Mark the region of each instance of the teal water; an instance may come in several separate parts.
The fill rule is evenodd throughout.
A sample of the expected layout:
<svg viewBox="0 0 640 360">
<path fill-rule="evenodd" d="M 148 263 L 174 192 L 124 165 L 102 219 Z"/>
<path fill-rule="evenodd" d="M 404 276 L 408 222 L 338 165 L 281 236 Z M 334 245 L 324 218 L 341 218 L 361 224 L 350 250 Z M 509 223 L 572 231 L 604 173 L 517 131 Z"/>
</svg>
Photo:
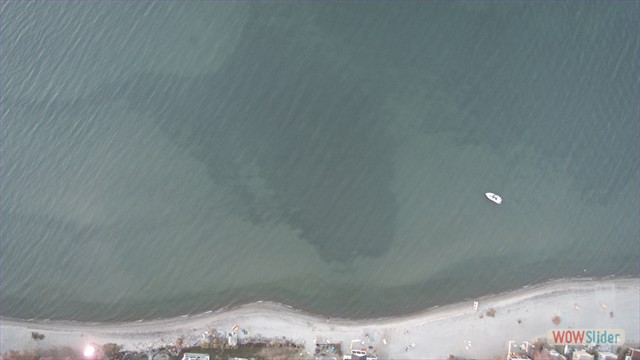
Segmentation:
<svg viewBox="0 0 640 360">
<path fill-rule="evenodd" d="M 557 278 L 638 274 L 639 167 L 638 2 L 180 2 L 4 2 L 0 5 L 1 74 L 0 315 L 13 317 L 88 320 L 126 320 L 184 315 L 259 300 L 273 300 L 325 315 L 357 318 L 400 314 Z M 483 198 L 488 190 L 503 196 L 500 207 Z"/>
</svg>

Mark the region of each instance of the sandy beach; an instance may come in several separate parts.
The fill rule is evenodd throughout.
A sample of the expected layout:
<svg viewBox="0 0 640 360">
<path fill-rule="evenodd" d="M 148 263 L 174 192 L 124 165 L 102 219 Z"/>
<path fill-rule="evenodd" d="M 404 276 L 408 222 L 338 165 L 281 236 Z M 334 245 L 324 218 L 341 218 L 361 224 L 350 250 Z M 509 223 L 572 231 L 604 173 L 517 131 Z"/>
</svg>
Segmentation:
<svg viewBox="0 0 640 360">
<path fill-rule="evenodd" d="M 81 349 L 87 344 L 115 343 L 124 345 L 124 349 L 141 351 L 172 343 L 178 337 L 185 338 L 184 344 L 195 344 L 210 327 L 229 332 L 235 324 L 248 333 L 240 332 L 240 336 L 285 337 L 305 344 L 304 357 L 311 357 L 318 338 L 342 341 L 345 353 L 352 339 L 367 339 L 377 346 L 380 358 L 406 359 L 427 358 L 444 358 L 451 354 L 468 358 L 489 358 L 506 355 L 509 340 L 524 341 L 546 336 L 547 330 L 554 328 L 608 328 L 623 329 L 626 333 L 626 345 L 639 343 L 640 293 L 639 278 L 595 280 L 559 280 L 506 293 L 480 298 L 478 311 L 473 310 L 473 300 L 437 308 L 424 312 L 401 317 L 361 320 L 335 319 L 312 315 L 276 303 L 262 302 L 245 305 L 234 309 L 160 320 L 120 323 L 91 323 L 40 321 L 25 321 L 2 318 L 0 326 L 0 351 L 33 349 L 37 347 L 64 346 Z M 44 334 L 45 338 L 37 342 L 31 338 L 32 330 Z M 554 315 L 560 316 L 561 323 L 555 326 L 551 320 Z M 486 316 L 486 310 L 495 309 L 495 316 Z M 415 347 L 405 351 L 414 342 Z"/>
</svg>

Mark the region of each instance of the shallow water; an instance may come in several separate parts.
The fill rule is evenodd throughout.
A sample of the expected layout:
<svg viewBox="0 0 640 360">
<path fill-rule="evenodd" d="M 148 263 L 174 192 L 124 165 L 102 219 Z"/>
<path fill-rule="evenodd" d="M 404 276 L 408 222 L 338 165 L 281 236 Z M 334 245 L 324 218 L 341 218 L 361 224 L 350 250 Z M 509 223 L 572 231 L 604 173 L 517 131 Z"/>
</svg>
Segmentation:
<svg viewBox="0 0 640 360">
<path fill-rule="evenodd" d="M 183 315 L 261 299 L 278 301 L 318 313 L 354 318 L 398 314 L 515 288 L 552 278 L 638 274 L 638 166 L 638 3 L 176 3 L 56 3 L 4 3 L 1 8 L 2 96 L 0 265 L 2 316 L 88 320 L 126 320 Z M 488 190 L 505 199 L 499 207 L 483 197 Z"/>
</svg>

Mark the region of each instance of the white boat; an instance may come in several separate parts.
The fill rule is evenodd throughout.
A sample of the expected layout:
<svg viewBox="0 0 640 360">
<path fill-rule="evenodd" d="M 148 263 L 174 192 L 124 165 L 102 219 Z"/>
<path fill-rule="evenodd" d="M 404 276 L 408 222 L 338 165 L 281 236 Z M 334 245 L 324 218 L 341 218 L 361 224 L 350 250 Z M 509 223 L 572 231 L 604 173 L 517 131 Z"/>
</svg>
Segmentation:
<svg viewBox="0 0 640 360">
<path fill-rule="evenodd" d="M 497 204 L 501 204 L 502 200 L 502 199 L 499 195 L 489 192 L 488 192 L 485 194 L 488 199 L 496 203 Z"/>
</svg>

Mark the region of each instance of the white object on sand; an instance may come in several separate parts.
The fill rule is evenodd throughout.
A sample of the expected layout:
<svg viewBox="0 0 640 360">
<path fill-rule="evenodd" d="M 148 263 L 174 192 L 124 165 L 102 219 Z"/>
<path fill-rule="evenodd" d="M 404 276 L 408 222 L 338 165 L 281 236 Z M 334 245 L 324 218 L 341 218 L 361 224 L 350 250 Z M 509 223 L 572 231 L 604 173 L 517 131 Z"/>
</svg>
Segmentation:
<svg viewBox="0 0 640 360">
<path fill-rule="evenodd" d="M 497 204 L 501 204 L 502 200 L 502 199 L 499 195 L 489 192 L 488 192 L 485 194 L 488 199 L 496 203 Z"/>
<path fill-rule="evenodd" d="M 478 301 L 474 301 L 473 303 L 473 307 L 476 312 L 478 309 L 479 303 Z"/>
</svg>

